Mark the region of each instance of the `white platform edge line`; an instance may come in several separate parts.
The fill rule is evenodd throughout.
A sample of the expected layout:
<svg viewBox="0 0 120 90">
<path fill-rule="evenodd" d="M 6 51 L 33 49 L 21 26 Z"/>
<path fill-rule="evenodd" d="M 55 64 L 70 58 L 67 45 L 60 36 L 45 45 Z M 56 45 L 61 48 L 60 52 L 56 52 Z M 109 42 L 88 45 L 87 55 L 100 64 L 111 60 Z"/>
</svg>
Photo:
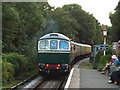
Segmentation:
<svg viewBox="0 0 120 90">
<path fill-rule="evenodd" d="M 69 88 L 70 83 L 73 73 L 74 69 L 73 67 L 70 73 L 69 77 L 65 86 L 64 89 Z"/>
</svg>

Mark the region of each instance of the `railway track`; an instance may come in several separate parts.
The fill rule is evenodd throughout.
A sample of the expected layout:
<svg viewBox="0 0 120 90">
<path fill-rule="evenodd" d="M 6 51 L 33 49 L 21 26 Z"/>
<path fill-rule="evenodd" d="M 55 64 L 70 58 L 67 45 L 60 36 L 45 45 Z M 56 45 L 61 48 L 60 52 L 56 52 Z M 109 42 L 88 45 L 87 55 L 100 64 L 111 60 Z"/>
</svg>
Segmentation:
<svg viewBox="0 0 120 90">
<path fill-rule="evenodd" d="M 54 75 L 41 76 L 41 75 L 34 76 L 34 78 L 32 77 L 31 79 L 27 80 L 24 82 L 20 83 L 15 86 L 9 89 L 12 90 L 17 90 L 15 89 L 24 90 L 28 89 L 32 90 L 41 89 L 45 89 L 49 88 L 50 89 L 59 90 L 60 88 L 64 88 L 64 86 L 67 80 L 68 76 L 69 75 L 58 74 L 60 75 L 56 75 L 52 74 Z"/>
<path fill-rule="evenodd" d="M 9 89 L 7 90 L 13 90 L 24 87 L 26 84 L 30 82 L 34 79 L 40 75 L 36 74 L 32 76 L 19 83 L 16 85 L 15 85 Z"/>
<path fill-rule="evenodd" d="M 39 85 L 35 87 L 34 90 L 39 89 L 50 89 L 59 90 L 59 89 L 64 87 L 60 86 L 63 84 L 65 77 L 63 78 L 56 78 L 53 77 L 49 78 L 43 79 L 45 80 L 41 82 L 43 83 L 37 84 Z"/>
<path fill-rule="evenodd" d="M 54 75 L 50 76 L 48 74 L 48 77 L 44 77 L 42 81 L 33 88 L 32 90 L 41 89 L 48 89 L 61 90 L 59 89 L 64 88 L 64 86 L 67 80 L 68 76 L 69 75 L 56 75 L 58 76 Z"/>
</svg>

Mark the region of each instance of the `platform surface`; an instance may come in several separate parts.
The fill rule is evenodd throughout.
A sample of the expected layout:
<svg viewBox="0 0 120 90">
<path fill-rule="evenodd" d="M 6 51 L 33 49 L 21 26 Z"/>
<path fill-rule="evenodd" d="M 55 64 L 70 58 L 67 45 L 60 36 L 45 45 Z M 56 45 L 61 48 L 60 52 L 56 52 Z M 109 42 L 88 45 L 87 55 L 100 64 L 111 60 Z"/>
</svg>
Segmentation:
<svg viewBox="0 0 120 90">
<path fill-rule="evenodd" d="M 80 69 L 80 88 L 118 88 L 118 86 L 113 84 L 108 84 L 109 76 L 108 75 L 104 75 L 97 71 L 98 70 L 90 69 Z"/>
<path fill-rule="evenodd" d="M 94 69 L 89 69 L 79 68 L 80 63 L 84 62 L 89 63 L 90 63 L 89 58 L 85 58 L 87 59 L 84 59 L 79 62 L 75 65 L 74 65 L 73 69 L 74 68 L 72 76 L 70 81 L 69 88 L 108 88 L 108 89 L 112 88 L 114 90 L 115 88 L 115 90 L 119 88 L 120 90 L 120 85 L 119 87 L 116 85 L 112 84 L 108 84 L 109 76 L 108 75 L 104 75 L 102 74 L 98 71 Z"/>
</svg>

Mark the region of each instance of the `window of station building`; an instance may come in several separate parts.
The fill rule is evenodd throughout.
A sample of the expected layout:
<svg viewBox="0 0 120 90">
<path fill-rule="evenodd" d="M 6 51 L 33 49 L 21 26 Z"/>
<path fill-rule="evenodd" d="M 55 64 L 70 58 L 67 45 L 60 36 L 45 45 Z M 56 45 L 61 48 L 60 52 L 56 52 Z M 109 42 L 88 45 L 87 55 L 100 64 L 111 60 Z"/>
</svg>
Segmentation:
<svg viewBox="0 0 120 90">
<path fill-rule="evenodd" d="M 49 48 L 49 44 L 48 40 L 41 40 L 39 44 L 39 48 L 42 49 L 48 49 Z"/>
<path fill-rule="evenodd" d="M 58 47 L 58 41 L 56 40 L 51 40 L 50 43 L 50 49 L 57 49 Z"/>
<path fill-rule="evenodd" d="M 68 50 L 69 48 L 69 43 L 65 41 L 60 41 L 59 44 L 59 49 L 64 50 Z"/>
</svg>

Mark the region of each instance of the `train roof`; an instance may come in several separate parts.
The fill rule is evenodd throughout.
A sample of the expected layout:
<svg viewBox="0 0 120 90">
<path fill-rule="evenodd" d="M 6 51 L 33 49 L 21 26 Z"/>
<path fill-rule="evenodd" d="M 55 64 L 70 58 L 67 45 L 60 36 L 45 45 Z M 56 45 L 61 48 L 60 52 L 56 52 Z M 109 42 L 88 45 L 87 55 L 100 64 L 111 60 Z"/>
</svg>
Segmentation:
<svg viewBox="0 0 120 90">
<path fill-rule="evenodd" d="M 91 47 L 91 45 L 84 44 L 84 46 L 89 47 Z"/>
<path fill-rule="evenodd" d="M 78 43 L 71 41 L 71 43 L 79 46 L 90 47 L 91 47 L 91 45 Z"/>
<path fill-rule="evenodd" d="M 41 37 L 40 40 L 47 39 L 60 39 L 69 41 L 70 39 L 64 35 L 59 33 L 51 33 L 47 34 Z"/>
</svg>

